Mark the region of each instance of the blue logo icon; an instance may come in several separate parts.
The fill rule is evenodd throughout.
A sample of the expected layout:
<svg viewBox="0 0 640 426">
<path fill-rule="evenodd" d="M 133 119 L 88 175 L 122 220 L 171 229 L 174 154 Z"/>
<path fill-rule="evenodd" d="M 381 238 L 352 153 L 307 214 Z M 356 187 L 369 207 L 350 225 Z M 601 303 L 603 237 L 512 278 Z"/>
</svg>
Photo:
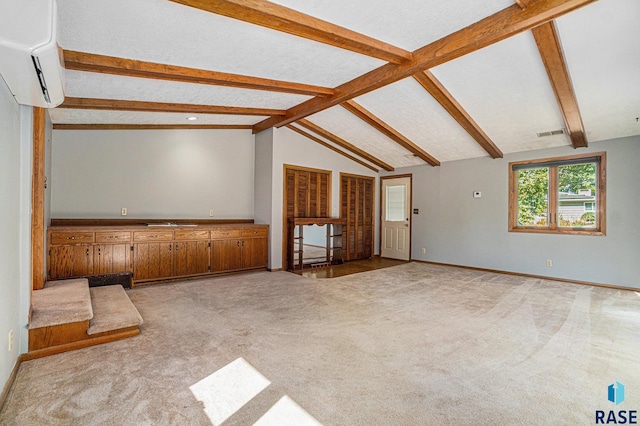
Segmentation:
<svg viewBox="0 0 640 426">
<path fill-rule="evenodd" d="M 618 405 L 624 401 L 625 397 L 624 392 L 625 388 L 623 384 L 617 381 L 616 381 L 615 385 L 613 384 L 608 386 L 608 399 L 609 401 Z"/>
</svg>

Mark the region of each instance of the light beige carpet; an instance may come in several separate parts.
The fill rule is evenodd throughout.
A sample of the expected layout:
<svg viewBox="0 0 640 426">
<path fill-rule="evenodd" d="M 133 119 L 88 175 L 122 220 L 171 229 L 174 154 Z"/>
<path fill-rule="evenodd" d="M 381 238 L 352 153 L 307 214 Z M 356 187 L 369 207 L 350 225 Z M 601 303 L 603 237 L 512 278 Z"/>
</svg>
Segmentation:
<svg viewBox="0 0 640 426">
<path fill-rule="evenodd" d="M 74 279 L 51 281 L 47 283 L 43 289 L 34 291 L 32 297 L 32 305 L 33 309 L 31 322 L 28 327 L 32 329 L 63 324 L 89 320 L 93 317 L 93 313 L 88 281 L 85 277 L 78 279 Z"/>
<path fill-rule="evenodd" d="M 23 363 L 0 418 L 1 425 L 61 424 L 88 425 L 208 425 L 214 417 L 228 416 L 224 425 L 249 425 L 289 400 L 324 425 L 505 425 L 528 424 L 571 425 L 594 424 L 595 410 L 640 409 L 640 297 L 637 293 L 422 264 L 413 263 L 334 279 L 314 280 L 283 272 L 249 274 L 132 289 L 128 293 L 145 320 L 141 336 Z M 215 406 L 227 397 L 219 392 L 237 393 L 246 386 L 250 400 L 229 414 Z M 617 406 L 607 400 L 607 387 L 616 381 L 626 385 L 626 400 Z M 251 386 L 247 376 L 261 376 Z"/>
<path fill-rule="evenodd" d="M 122 285 L 109 285 L 90 288 L 91 300 L 94 315 L 89 324 L 89 328 L 87 334 L 92 335 L 114 330 L 123 329 L 129 327 L 138 326 L 143 323 L 143 319 L 127 295 Z"/>
</svg>

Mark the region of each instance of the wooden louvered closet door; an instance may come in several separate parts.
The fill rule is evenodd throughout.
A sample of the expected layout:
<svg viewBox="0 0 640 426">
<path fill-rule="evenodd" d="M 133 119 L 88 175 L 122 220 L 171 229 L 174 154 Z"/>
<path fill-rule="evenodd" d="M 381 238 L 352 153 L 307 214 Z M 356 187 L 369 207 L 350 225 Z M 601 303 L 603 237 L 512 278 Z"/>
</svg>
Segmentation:
<svg viewBox="0 0 640 426">
<path fill-rule="evenodd" d="M 285 186 L 284 190 L 286 211 L 283 229 L 283 259 L 289 259 L 287 244 L 289 240 L 288 229 L 288 221 L 292 218 L 302 218 L 331 217 L 331 171 L 318 169 L 314 169 L 285 165 Z"/>
<path fill-rule="evenodd" d="M 374 209 L 374 194 L 375 178 L 369 177 L 341 173 L 341 217 L 347 219 L 347 223 L 343 235 L 343 241 L 345 252 L 345 260 L 366 259 L 372 257 L 373 251 Z"/>
</svg>

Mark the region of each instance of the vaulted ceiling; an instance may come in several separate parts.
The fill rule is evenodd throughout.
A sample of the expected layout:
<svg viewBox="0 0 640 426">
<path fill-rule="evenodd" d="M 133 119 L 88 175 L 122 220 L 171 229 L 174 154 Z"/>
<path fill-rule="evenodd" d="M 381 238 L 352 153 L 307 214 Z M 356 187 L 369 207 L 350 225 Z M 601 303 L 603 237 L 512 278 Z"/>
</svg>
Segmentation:
<svg viewBox="0 0 640 426">
<path fill-rule="evenodd" d="M 640 3 L 636 0 L 405 0 L 398 2 L 375 0 L 173 0 L 58 0 L 60 42 L 67 70 L 65 103 L 50 112 L 55 129 L 231 128 L 261 130 L 285 126 L 376 170 L 481 157 L 499 158 L 508 153 L 568 145 L 578 148 L 599 140 L 640 134 L 640 25 Z M 559 130 L 564 132 L 541 137 L 537 135 Z"/>
</svg>

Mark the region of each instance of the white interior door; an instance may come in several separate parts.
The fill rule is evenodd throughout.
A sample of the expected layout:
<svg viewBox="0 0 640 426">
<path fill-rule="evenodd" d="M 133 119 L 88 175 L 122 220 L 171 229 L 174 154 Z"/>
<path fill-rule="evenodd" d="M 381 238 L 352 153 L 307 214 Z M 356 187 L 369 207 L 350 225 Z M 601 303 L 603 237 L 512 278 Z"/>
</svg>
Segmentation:
<svg viewBox="0 0 640 426">
<path fill-rule="evenodd" d="M 382 240 L 381 255 L 382 257 L 406 260 L 410 260 L 410 233 L 411 181 L 410 177 L 382 179 Z"/>
</svg>

